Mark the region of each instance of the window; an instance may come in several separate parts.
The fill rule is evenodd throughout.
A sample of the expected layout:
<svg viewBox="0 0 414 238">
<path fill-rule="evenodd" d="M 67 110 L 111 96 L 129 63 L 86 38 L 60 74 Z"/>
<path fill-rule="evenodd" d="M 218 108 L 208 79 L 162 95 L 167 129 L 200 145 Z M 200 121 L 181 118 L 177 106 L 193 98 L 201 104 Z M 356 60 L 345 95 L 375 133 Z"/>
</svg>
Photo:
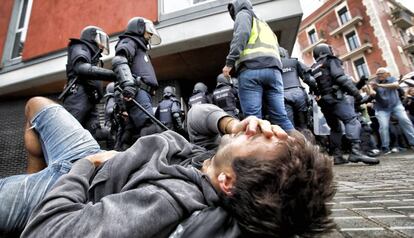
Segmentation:
<svg viewBox="0 0 414 238">
<path fill-rule="evenodd" d="M 317 36 L 315 29 L 313 29 L 309 31 L 308 34 L 309 40 L 311 44 L 314 44 L 318 41 Z"/>
<path fill-rule="evenodd" d="M 346 7 L 341 8 L 338 12 L 337 11 L 341 24 L 343 25 L 349 21 L 350 21 L 351 18 L 349 13 Z"/>
<path fill-rule="evenodd" d="M 14 4 L 12 16 L 9 27 L 9 32 L 7 37 L 6 44 L 4 52 L 3 61 L 6 64 L 10 64 L 14 62 L 20 61 L 25 41 L 30 15 L 33 0 L 17 0 Z"/>
<path fill-rule="evenodd" d="M 356 34 L 355 31 L 353 31 L 345 35 L 349 48 L 350 52 L 351 51 L 359 47 L 360 45 Z"/>
<path fill-rule="evenodd" d="M 215 1 L 213 0 L 163 0 L 162 3 L 162 12 L 163 14 L 177 11 L 192 7 L 193 6 L 205 3 Z"/>
<path fill-rule="evenodd" d="M 410 60 L 411 65 L 414 65 L 414 56 L 410 54 L 408 57 L 409 57 L 409 62 Z"/>
<path fill-rule="evenodd" d="M 368 68 L 366 63 L 365 62 L 364 58 L 363 57 L 354 61 L 354 65 L 357 71 L 357 73 L 360 79 L 364 74 L 367 78 L 369 75 Z"/>
</svg>

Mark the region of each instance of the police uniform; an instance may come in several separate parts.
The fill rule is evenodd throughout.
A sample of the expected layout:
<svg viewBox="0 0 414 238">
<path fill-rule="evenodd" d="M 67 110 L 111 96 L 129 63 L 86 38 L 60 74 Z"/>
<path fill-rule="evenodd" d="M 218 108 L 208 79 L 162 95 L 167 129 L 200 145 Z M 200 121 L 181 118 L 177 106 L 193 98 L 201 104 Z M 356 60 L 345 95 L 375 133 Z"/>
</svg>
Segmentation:
<svg viewBox="0 0 414 238">
<path fill-rule="evenodd" d="M 217 84 L 216 88 L 213 92 L 212 97 L 212 103 L 216 105 L 221 108 L 230 115 L 234 117 L 238 117 L 239 111 L 238 106 L 237 108 L 238 98 L 238 93 L 236 88 L 229 82 L 227 82 L 227 80 L 221 73 L 217 78 Z"/>
<path fill-rule="evenodd" d="M 152 96 L 158 87 L 158 82 L 148 53 L 150 41 L 143 36 L 145 32 L 153 31 L 151 34 L 157 35 L 155 28 L 149 29 L 148 26 L 153 27 L 152 22 L 144 18 L 136 17 L 130 20 L 127 27 L 126 32 L 119 37 L 120 39 L 115 47 L 116 53 L 112 61 L 113 69 L 117 76 L 118 83 L 123 90 L 123 96 L 133 98 L 137 102 L 149 113 L 153 115 L 152 102 Z M 153 126 L 149 116 L 140 109 L 131 101 L 124 101 L 130 122 L 126 125 L 123 137 L 123 141 L 130 145 L 134 142 L 136 138 L 143 135 L 143 128 Z"/>
<path fill-rule="evenodd" d="M 299 77 L 303 79 L 306 84 L 311 84 L 309 81 L 311 80 L 309 76 L 310 72 L 306 66 L 295 58 L 290 58 L 286 56 L 281 58 L 283 66 L 282 71 L 282 76 L 284 88 L 284 92 L 285 106 L 288 118 L 297 129 L 307 129 L 307 111 L 309 106 L 308 103 L 308 97 L 299 79 Z M 314 85 L 314 81 L 312 82 Z"/>
<path fill-rule="evenodd" d="M 193 105 L 200 104 L 211 103 L 211 99 L 209 95 L 208 94 L 208 87 L 204 84 L 205 83 L 200 82 L 196 83 L 193 89 L 193 92 L 192 96 L 190 96 L 188 103 L 189 110 Z"/>
<path fill-rule="evenodd" d="M 61 97 L 63 97 L 63 106 L 81 123 L 84 128 L 88 129 L 97 140 L 97 132 L 100 128 L 96 106 L 99 102 L 103 95 L 103 86 L 101 80 L 108 80 L 113 81 L 115 77 L 114 73 L 110 70 L 102 68 L 102 63 L 100 59 L 102 51 L 94 41 L 98 30 L 104 34 L 101 29 L 97 27 L 89 26 L 82 30 L 80 39 L 70 39 L 68 47 L 68 53 L 66 71 L 68 81 L 65 89 Z"/>
<path fill-rule="evenodd" d="M 178 131 L 178 130 L 182 129 L 181 114 L 181 104 L 179 100 L 175 97 L 173 96 L 169 96 L 171 97 L 165 97 L 159 102 L 159 106 L 157 108 L 155 115 L 161 122 L 169 128 L 169 129 Z M 179 120 L 179 122 L 176 121 Z"/>
<path fill-rule="evenodd" d="M 190 109 L 193 105 L 200 104 L 210 103 L 209 97 L 203 92 L 199 92 L 199 93 L 194 94 L 189 98 L 189 102 L 188 103 Z"/>
<path fill-rule="evenodd" d="M 347 162 L 342 156 L 341 146 L 342 132 L 341 120 L 345 127 L 345 135 L 352 142 L 352 147 L 350 155 L 348 159 L 351 162 L 363 162 L 369 164 L 377 164 L 380 160 L 363 155 L 360 150 L 360 140 L 361 126 L 354 108 L 354 98 L 358 101 L 363 100 L 358 90 L 353 83 L 350 78 L 346 76 L 342 66 L 342 61 L 333 55 L 332 51 L 329 45 L 321 44 L 314 48 L 314 57 L 316 62 L 312 67 L 312 75 L 316 80 L 321 98 L 318 102 L 329 126 L 331 130 L 330 140 L 336 165 Z M 348 96 L 348 94 L 353 96 Z"/>
</svg>

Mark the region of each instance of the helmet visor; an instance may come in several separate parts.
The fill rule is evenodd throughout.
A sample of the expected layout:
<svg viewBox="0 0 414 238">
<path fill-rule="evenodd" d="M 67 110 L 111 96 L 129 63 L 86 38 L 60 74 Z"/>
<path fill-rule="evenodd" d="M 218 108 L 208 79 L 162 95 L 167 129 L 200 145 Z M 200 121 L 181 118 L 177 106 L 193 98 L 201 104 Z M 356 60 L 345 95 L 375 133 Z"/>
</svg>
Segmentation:
<svg viewBox="0 0 414 238">
<path fill-rule="evenodd" d="M 102 54 L 107 55 L 109 55 L 109 39 L 108 35 L 104 32 L 99 30 L 96 31 L 95 41 L 100 49 L 102 49 Z"/>
<path fill-rule="evenodd" d="M 159 45 L 161 42 L 161 38 L 153 23 L 150 20 L 146 19 L 145 20 L 145 31 L 152 35 L 151 36 L 150 40 L 149 38 L 149 43 L 152 45 Z"/>
</svg>

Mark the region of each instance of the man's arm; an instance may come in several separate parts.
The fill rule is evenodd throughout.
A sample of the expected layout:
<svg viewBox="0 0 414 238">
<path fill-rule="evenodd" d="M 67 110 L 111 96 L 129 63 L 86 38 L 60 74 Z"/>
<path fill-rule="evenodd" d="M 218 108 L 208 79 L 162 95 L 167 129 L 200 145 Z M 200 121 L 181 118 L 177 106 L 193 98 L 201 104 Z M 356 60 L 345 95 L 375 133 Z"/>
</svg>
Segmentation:
<svg viewBox="0 0 414 238">
<path fill-rule="evenodd" d="M 220 139 L 220 135 L 227 134 L 236 134 L 240 132 L 244 132 L 248 135 L 253 135 L 258 133 L 262 133 L 269 137 L 270 137 L 276 134 L 282 138 L 288 138 L 286 132 L 276 125 L 271 125 L 268 121 L 259 119 L 253 116 L 248 117 L 242 121 L 239 120 L 230 116 L 217 106 L 210 104 L 199 104 L 192 107 L 188 113 L 187 120 L 187 125 L 190 141 L 195 144 L 208 149 L 215 149 L 218 145 Z"/>
<path fill-rule="evenodd" d="M 400 87 L 398 81 L 393 77 L 388 77 L 387 81 L 389 82 L 385 83 L 380 83 L 380 81 L 378 80 L 374 80 L 369 83 L 370 86 L 375 90 L 380 87 L 382 88 L 391 89 L 398 89 Z"/>
<path fill-rule="evenodd" d="M 202 147 L 209 149 L 213 149 L 217 147 L 219 142 L 219 136 L 221 132 L 219 127 L 218 127 L 220 119 L 224 117 L 229 117 L 229 115 L 220 108 L 212 104 L 196 104 L 188 111 L 187 118 L 187 126 L 189 137 L 190 142 Z"/>
<path fill-rule="evenodd" d="M 394 83 L 379 84 L 377 84 L 377 87 L 385 88 L 390 89 L 398 89 L 399 87 L 399 86 L 398 82 L 392 82 Z"/>
<path fill-rule="evenodd" d="M 183 215 L 171 203 L 172 198 L 166 198 L 166 194 L 156 189 L 144 186 L 141 188 L 108 195 L 96 203 L 86 202 L 91 181 L 96 167 L 110 158 L 109 156 L 98 156 L 82 159 L 75 163 L 70 172 L 59 179 L 53 188 L 33 212 L 21 237 L 136 237 L 153 237 L 172 230 Z M 156 219 L 162 216 L 162 219 Z"/>
<path fill-rule="evenodd" d="M 224 77 L 228 77 L 230 70 L 234 67 L 235 63 L 239 58 L 241 53 L 244 49 L 247 43 L 250 36 L 252 25 L 252 15 L 246 11 L 242 11 L 237 14 L 234 24 L 233 37 L 231 42 L 230 47 L 229 53 L 226 58 L 226 64 L 223 70 Z"/>
</svg>

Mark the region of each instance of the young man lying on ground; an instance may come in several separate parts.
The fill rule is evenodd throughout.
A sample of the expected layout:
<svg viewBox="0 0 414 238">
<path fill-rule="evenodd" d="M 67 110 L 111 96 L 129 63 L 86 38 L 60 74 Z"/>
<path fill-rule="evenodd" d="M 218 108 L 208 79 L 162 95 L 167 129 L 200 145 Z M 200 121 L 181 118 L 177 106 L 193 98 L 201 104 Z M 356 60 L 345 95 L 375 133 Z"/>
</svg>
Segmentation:
<svg viewBox="0 0 414 238">
<path fill-rule="evenodd" d="M 129 149 L 121 153 L 113 151 L 102 152 L 93 137 L 62 107 L 46 98 L 36 97 L 28 101 L 26 108 L 26 116 L 30 122 L 28 129 L 25 136 L 26 146 L 33 162 L 28 164 L 37 171 L 43 167 L 35 161 L 44 157 L 47 167 L 34 174 L 13 176 L 0 181 L 0 226 L 2 231 L 11 231 L 25 228 L 21 237 L 168 237 L 179 223 L 196 211 L 218 206 L 222 206 L 238 223 L 233 230 L 232 237 L 244 234 L 256 234 L 287 237 L 296 234 L 311 234 L 326 231 L 335 226 L 329 217 L 330 211 L 328 204 L 334 194 L 333 186 L 332 161 L 298 134 L 289 136 L 279 127 L 251 116 L 240 122 L 213 105 L 197 105 L 189 112 L 188 123 L 190 137 L 196 144 L 203 145 L 220 141 L 219 147 L 214 155 L 199 146 L 190 143 L 172 130 L 141 138 Z M 201 170 L 195 168 L 203 161 Z"/>
</svg>

